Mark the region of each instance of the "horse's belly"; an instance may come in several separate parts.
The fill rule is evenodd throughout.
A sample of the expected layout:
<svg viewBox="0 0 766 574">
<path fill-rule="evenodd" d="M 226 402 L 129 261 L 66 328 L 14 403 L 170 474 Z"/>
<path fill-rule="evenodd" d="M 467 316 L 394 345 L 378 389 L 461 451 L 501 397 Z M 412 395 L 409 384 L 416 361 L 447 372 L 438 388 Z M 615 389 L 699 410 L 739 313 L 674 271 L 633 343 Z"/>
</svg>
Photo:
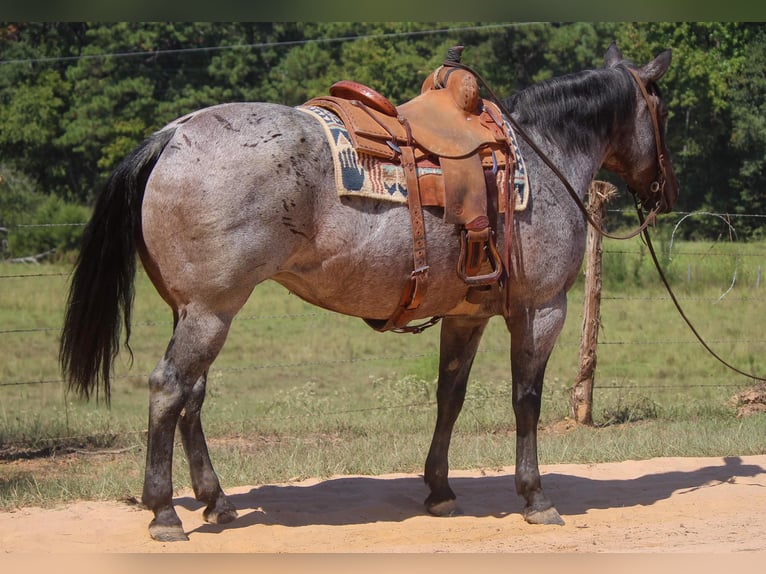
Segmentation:
<svg viewBox="0 0 766 574">
<path fill-rule="evenodd" d="M 317 256 L 291 265 L 272 277 L 293 293 L 312 304 L 344 314 L 370 319 L 386 319 L 396 310 L 409 283 L 413 270 L 411 247 L 383 253 L 371 248 L 364 248 L 328 257 Z M 436 260 L 429 269 L 426 292 L 418 308 L 417 316 L 427 317 L 446 314 L 464 300 L 467 287 L 457 276 L 454 267 L 445 267 L 436 251 L 431 250 Z"/>
</svg>

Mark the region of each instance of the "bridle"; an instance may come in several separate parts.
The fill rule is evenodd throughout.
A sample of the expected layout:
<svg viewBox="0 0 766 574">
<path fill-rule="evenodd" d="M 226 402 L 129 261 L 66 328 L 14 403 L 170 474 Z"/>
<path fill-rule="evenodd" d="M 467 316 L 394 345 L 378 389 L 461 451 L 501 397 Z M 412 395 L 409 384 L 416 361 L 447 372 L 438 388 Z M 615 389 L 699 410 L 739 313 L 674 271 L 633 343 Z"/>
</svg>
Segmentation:
<svg viewBox="0 0 766 574">
<path fill-rule="evenodd" d="M 713 350 L 699 333 L 685 313 L 674 293 L 662 269 L 655 251 L 646 225 L 653 216 L 654 210 L 645 216 L 640 206 L 637 203 L 637 211 L 644 240 L 660 278 L 674 305 L 684 321 L 704 348 L 717 360 L 732 371 L 755 380 L 765 382 L 766 378 L 760 377 L 742 370 L 729 363 Z M 659 209 L 664 198 L 664 190 L 667 179 L 667 170 L 665 160 L 667 154 L 659 124 L 658 111 L 643 83 L 635 70 L 626 68 L 637 83 L 648 106 L 652 120 L 658 159 L 658 178 L 650 185 L 650 191 L 655 194 L 659 192 L 660 196 L 653 210 Z"/>
<path fill-rule="evenodd" d="M 665 187 L 667 180 L 667 174 L 666 159 L 667 151 L 663 139 L 663 133 L 660 126 L 659 117 L 659 112 L 655 103 L 636 70 L 625 66 L 625 69 L 630 73 L 640 90 L 649 110 L 652 123 L 657 155 L 658 174 L 657 179 L 650 184 L 650 192 L 655 195 L 660 194 L 654 208 L 659 209 L 664 199 Z M 634 196 L 637 195 L 631 190 Z"/>
</svg>

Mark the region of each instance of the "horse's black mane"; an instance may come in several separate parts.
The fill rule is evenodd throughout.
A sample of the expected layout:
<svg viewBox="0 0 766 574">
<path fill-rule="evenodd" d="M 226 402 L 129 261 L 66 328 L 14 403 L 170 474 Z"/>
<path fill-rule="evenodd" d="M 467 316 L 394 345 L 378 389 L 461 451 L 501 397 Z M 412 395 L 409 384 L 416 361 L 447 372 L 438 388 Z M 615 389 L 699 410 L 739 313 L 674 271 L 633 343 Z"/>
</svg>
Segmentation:
<svg viewBox="0 0 766 574">
<path fill-rule="evenodd" d="M 594 137 L 602 138 L 613 132 L 616 126 L 630 117 L 635 109 L 635 93 L 630 76 L 620 69 L 605 69 L 587 70 L 550 79 L 528 87 L 508 97 L 505 102 L 507 107 L 517 118 L 521 125 L 535 125 L 543 135 L 557 144 L 566 147 L 567 151 L 587 151 Z"/>
</svg>

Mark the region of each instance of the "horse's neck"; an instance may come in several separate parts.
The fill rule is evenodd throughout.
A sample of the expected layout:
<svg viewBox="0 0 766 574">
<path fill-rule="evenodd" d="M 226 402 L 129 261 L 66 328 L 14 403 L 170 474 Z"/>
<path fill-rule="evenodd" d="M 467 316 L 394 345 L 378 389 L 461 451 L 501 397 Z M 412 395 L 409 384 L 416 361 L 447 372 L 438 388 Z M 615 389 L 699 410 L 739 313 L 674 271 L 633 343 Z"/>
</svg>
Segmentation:
<svg viewBox="0 0 766 574">
<path fill-rule="evenodd" d="M 539 147 L 543 153 L 561 172 L 579 194 L 584 195 L 605 160 L 615 126 L 604 125 L 603 122 L 609 122 L 621 107 L 622 91 L 605 89 L 606 76 L 603 70 L 553 79 L 522 91 L 508 102 L 518 111 L 514 115 L 517 121 Z M 575 94 L 599 87 L 603 90 L 590 99 Z"/>
<path fill-rule="evenodd" d="M 565 151 L 567 147 L 560 142 L 563 135 L 549 130 L 544 131 L 534 126 L 522 126 L 522 129 L 527 129 L 530 137 L 540 149 L 544 157 L 560 172 L 564 179 L 576 192 L 580 199 L 584 199 L 591 182 L 599 171 L 604 159 L 608 142 L 593 138 L 588 149 L 580 149 Z M 545 173 L 550 173 L 553 183 L 546 181 L 539 191 L 545 193 L 549 190 L 558 189 L 557 182 L 567 185 L 558 176 L 544 169 Z M 539 162 L 537 169 L 541 169 L 544 162 L 544 158 L 535 158 L 534 162 Z"/>
</svg>

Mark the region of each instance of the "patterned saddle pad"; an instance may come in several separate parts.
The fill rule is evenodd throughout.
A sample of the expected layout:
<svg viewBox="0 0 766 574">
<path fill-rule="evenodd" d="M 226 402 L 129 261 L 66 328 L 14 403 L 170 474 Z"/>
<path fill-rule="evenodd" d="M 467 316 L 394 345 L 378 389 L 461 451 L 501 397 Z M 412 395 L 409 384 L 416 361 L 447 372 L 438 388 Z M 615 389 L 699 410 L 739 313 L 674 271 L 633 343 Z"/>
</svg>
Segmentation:
<svg viewBox="0 0 766 574">
<path fill-rule="evenodd" d="M 328 110 L 317 106 L 301 106 L 296 108 L 316 118 L 323 127 L 332 151 L 337 192 L 341 196 L 363 197 L 399 203 L 407 203 L 407 190 L 406 179 L 403 168 L 399 165 L 355 150 L 352 144 L 347 130 L 340 118 Z M 529 180 L 524 161 L 512 129 L 506 121 L 506 127 L 512 138 L 512 143 L 518 160 L 513 175 L 513 187 L 516 193 L 515 211 L 521 211 L 526 208 L 529 197 Z M 428 162 L 418 163 L 417 171 L 418 177 L 427 180 L 427 176 L 442 177 L 442 171 L 438 165 Z M 496 173 L 498 189 L 502 189 L 506 172 L 499 168 Z"/>
</svg>

